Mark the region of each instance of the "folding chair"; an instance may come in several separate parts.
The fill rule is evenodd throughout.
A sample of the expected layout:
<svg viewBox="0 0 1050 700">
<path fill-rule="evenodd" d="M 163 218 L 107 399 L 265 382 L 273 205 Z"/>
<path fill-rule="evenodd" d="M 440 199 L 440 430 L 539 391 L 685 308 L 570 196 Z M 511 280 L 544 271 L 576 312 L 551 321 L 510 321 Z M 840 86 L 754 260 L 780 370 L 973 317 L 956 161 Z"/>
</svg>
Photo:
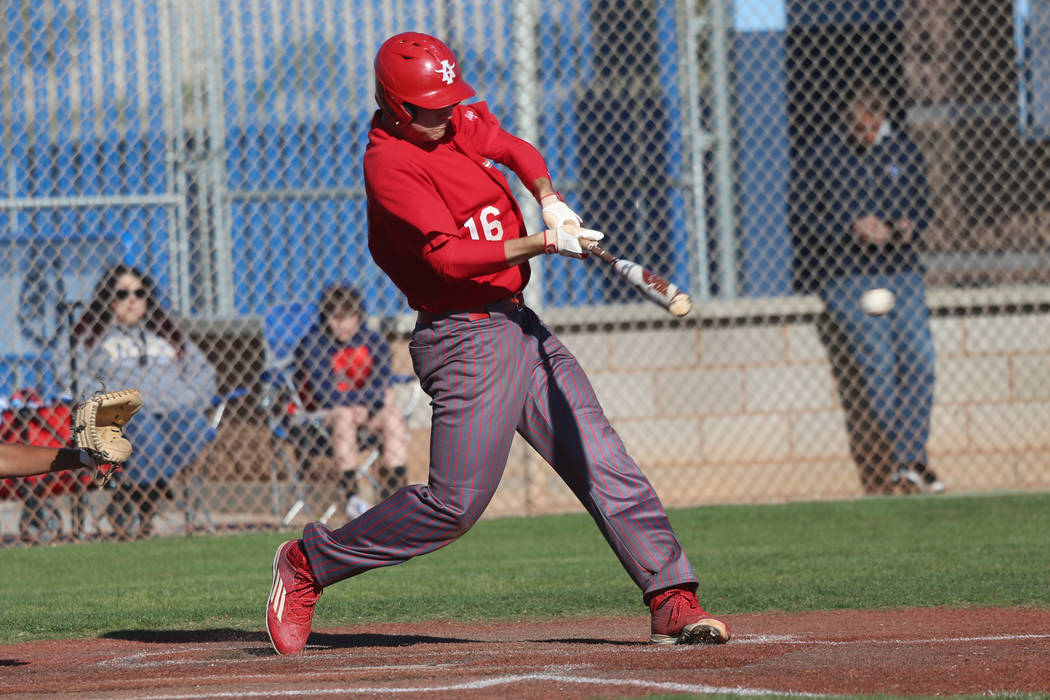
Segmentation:
<svg viewBox="0 0 1050 700">
<path fill-rule="evenodd" d="M 208 532 L 214 534 L 217 530 L 204 495 L 203 481 L 192 464 L 185 477 L 182 499 L 182 508 L 185 515 L 187 535 L 191 534 L 199 517 L 203 521 L 203 525 Z M 231 402 L 248 394 L 247 389 L 238 388 L 228 393 L 214 395 L 211 401 L 211 410 L 205 440 L 210 443 L 217 437 L 219 427 Z"/>
<path fill-rule="evenodd" d="M 299 341 L 310 327 L 318 312 L 316 304 L 294 302 L 273 306 L 264 319 L 264 334 L 266 367 L 261 375 L 262 395 L 259 405 L 265 415 L 268 432 L 272 439 L 290 444 L 294 442 L 291 429 L 290 415 L 307 413 L 295 383 L 294 351 Z M 271 497 L 274 517 L 286 528 L 300 512 L 310 513 L 306 495 L 299 473 L 299 466 L 291 463 L 285 451 L 271 443 L 270 450 Z M 295 500 L 282 517 L 278 467 L 279 462 L 292 486 Z"/>
<path fill-rule="evenodd" d="M 111 496 L 103 514 L 116 538 L 135 540 L 148 536 L 153 532 L 151 521 L 164 522 L 168 532 L 179 524 L 177 518 L 181 513 L 184 524 L 184 534 L 189 536 L 202 530 L 214 534 L 217 530 L 206 496 L 201 470 L 207 462 L 207 453 L 202 446 L 176 473 L 155 482 L 137 483 L 121 474 L 137 459 L 134 449 L 130 461 L 118 471 L 107 486 Z M 247 394 L 247 390 L 238 389 L 230 393 L 212 396 L 209 410 L 205 411 L 202 437 L 206 443 L 213 441 L 230 402 Z M 176 517 L 175 521 L 169 520 L 169 514 Z M 148 502 L 148 509 L 141 506 Z"/>
<path fill-rule="evenodd" d="M 264 319 L 264 335 L 267 345 L 267 368 L 263 373 L 264 394 L 261 404 L 266 411 L 268 428 L 272 436 L 291 445 L 295 449 L 298 465 L 292 466 L 284 450 L 274 449 L 270 451 L 281 462 L 292 485 L 296 499 L 281 519 L 282 526 L 288 526 L 300 512 L 310 513 L 302 476 L 306 473 L 310 454 L 324 451 L 318 445 L 303 445 L 307 436 L 328 436 L 328 429 L 323 411 L 311 411 L 304 405 L 295 381 L 294 350 L 318 316 L 318 305 L 306 303 L 289 303 L 273 307 Z M 368 450 L 354 476 L 365 479 L 377 492 L 382 487 L 372 472 L 372 468 L 381 455 L 382 445 L 364 431 L 361 438 Z M 403 397 L 402 409 L 407 419 L 418 403 L 422 390 L 414 375 L 394 375 L 391 380 Z M 271 455 L 271 471 L 275 518 L 280 516 L 277 468 Z M 338 509 L 338 503 L 331 503 L 318 520 L 326 523 Z"/>
<path fill-rule="evenodd" d="M 73 537 L 83 537 L 83 520 L 79 497 L 86 492 L 92 481 L 92 474 L 86 470 L 67 471 L 17 479 L 0 479 L 0 499 L 16 499 L 22 502 L 19 524 L 20 538 L 35 545 L 53 542 L 62 532 L 62 515 L 54 499 L 66 496 L 72 497 L 72 530 L 66 534 Z M 55 400 L 45 401 L 33 388 L 14 392 L 10 397 L 0 397 L 0 442 L 65 448 L 70 443 L 72 407 L 69 403 Z"/>
</svg>

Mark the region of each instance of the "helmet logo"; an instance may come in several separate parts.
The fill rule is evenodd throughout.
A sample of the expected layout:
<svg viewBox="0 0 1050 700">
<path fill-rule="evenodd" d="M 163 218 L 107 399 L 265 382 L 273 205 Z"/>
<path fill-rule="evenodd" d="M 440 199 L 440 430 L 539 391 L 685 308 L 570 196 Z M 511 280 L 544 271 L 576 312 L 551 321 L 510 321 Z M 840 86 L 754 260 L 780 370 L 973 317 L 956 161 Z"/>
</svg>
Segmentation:
<svg viewBox="0 0 1050 700">
<path fill-rule="evenodd" d="M 435 71 L 441 73 L 441 77 L 443 82 L 450 85 L 453 83 L 456 76 L 455 69 L 456 65 L 445 59 L 441 60 L 441 68 Z"/>
</svg>

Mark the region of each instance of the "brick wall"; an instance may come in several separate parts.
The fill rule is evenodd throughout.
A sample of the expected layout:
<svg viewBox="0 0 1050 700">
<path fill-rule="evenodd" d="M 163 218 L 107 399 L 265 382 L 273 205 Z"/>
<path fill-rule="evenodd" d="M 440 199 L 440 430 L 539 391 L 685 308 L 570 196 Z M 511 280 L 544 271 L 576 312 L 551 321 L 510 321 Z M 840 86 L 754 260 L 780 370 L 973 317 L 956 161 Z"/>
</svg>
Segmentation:
<svg viewBox="0 0 1050 700">
<path fill-rule="evenodd" d="M 718 503 L 854 498 L 863 494 L 849 443 L 844 412 L 818 328 L 822 307 L 818 299 L 804 298 L 703 303 L 685 323 L 674 322 L 650 305 L 632 308 L 624 319 L 624 309 L 553 310 L 540 314 L 584 365 L 608 416 L 668 507 Z M 1037 286 L 988 290 L 932 290 L 929 295 L 937 357 L 935 403 L 929 447 L 931 464 L 953 491 L 1050 488 L 1050 291 Z M 515 444 L 502 485 L 487 514 L 492 515 L 555 512 L 580 509 L 576 501 L 544 462 L 519 439 Z M 424 404 L 412 419 L 418 454 L 426 454 L 428 410 Z M 425 480 L 426 464 L 415 464 L 412 477 Z M 400 348 L 400 360 L 407 363 L 407 350 Z"/>
</svg>

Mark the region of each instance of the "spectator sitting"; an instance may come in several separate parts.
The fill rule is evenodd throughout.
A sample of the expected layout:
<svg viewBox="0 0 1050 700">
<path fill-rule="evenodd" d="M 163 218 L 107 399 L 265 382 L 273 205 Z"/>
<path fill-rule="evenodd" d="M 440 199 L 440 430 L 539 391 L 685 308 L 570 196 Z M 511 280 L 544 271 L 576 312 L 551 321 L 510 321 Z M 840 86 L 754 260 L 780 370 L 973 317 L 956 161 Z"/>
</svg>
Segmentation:
<svg viewBox="0 0 1050 700">
<path fill-rule="evenodd" d="M 362 299 L 359 291 L 350 285 L 335 285 L 324 290 L 321 297 L 319 318 L 301 340 L 295 351 L 298 382 L 305 404 L 312 410 L 323 410 L 331 432 L 332 454 L 348 495 L 347 514 L 353 519 L 370 506 L 357 492 L 355 473 L 361 460 L 358 440 L 358 427 L 364 427 L 381 438 L 382 450 L 377 478 L 381 486 L 378 496 L 384 499 L 406 483 L 406 466 L 408 432 L 404 417 L 397 407 L 392 386 L 391 350 L 382 337 L 364 324 Z"/>
<path fill-rule="evenodd" d="M 207 430 L 206 411 L 216 390 L 216 373 L 200 349 L 192 343 L 158 301 L 152 280 L 136 268 L 120 264 L 107 271 L 96 285 L 91 302 L 73 330 L 79 364 L 77 381 L 80 391 L 89 392 L 100 385 L 138 387 L 148 406 L 126 426 L 126 435 L 136 447 L 133 455 L 120 472 L 114 497 L 106 512 L 118 537 L 131 539 L 150 535 L 157 503 L 172 497 L 169 482 L 195 458 L 200 448 L 200 438 Z"/>
</svg>

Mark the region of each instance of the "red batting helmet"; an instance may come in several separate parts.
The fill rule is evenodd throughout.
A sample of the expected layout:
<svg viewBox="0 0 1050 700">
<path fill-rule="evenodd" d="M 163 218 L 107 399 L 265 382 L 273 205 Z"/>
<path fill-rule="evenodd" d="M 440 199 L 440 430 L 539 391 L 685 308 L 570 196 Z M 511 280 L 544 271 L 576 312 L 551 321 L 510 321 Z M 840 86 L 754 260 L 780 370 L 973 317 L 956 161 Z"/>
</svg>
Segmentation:
<svg viewBox="0 0 1050 700">
<path fill-rule="evenodd" d="M 474 95 L 475 91 L 461 76 L 455 56 L 448 46 L 436 38 L 422 33 L 409 32 L 395 35 L 384 42 L 377 53 L 374 64 L 376 79 L 376 99 L 379 105 L 397 125 L 411 123 L 413 116 L 405 104 L 430 109 L 437 109 L 455 104 Z"/>
</svg>

